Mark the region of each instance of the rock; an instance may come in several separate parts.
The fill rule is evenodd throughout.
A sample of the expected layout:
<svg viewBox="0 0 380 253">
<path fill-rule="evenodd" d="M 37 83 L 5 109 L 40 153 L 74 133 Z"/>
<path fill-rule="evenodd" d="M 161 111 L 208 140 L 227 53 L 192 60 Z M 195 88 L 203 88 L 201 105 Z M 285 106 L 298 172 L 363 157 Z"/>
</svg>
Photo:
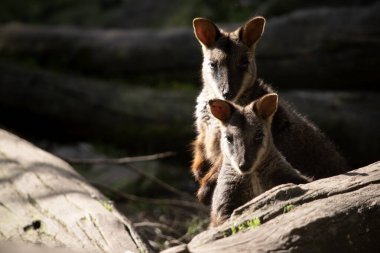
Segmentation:
<svg viewBox="0 0 380 253">
<path fill-rule="evenodd" d="M 149 252 L 149 249 L 137 233 L 129 220 L 117 211 L 111 202 L 90 185 L 65 162 L 21 139 L 3 130 L 0 130 L 0 238 L 1 246 L 14 243 L 24 245 L 32 244 L 52 248 L 65 248 L 70 251 L 79 252 L 117 252 L 121 253 L 128 252 Z"/>
<path fill-rule="evenodd" d="M 380 222 L 378 218 L 380 214 L 380 161 L 368 166 L 329 178 L 319 180 L 303 185 L 286 184 L 278 186 L 258 196 L 251 201 L 236 210 L 230 220 L 220 226 L 204 232 L 194 237 L 190 243 L 164 252 L 190 252 L 194 253 L 203 252 L 280 252 L 375 252 L 380 246 L 378 235 L 380 231 Z"/>
</svg>

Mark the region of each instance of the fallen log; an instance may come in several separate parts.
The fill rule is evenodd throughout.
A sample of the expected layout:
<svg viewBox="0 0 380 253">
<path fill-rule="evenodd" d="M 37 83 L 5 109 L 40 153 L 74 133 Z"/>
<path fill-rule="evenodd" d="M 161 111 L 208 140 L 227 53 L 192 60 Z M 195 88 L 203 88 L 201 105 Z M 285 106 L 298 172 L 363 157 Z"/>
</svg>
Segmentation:
<svg viewBox="0 0 380 253">
<path fill-rule="evenodd" d="M 123 253 L 128 252 L 150 252 L 148 247 L 136 232 L 130 221 L 116 210 L 110 201 L 94 188 L 86 183 L 67 163 L 37 148 L 31 144 L 1 129 L 0 132 L 0 249 L 4 249 L 5 244 L 12 248 L 12 244 L 24 246 L 29 244 L 52 248 L 63 248 L 75 252 Z"/>
<path fill-rule="evenodd" d="M 210 253 L 215 252 L 347 252 L 376 252 L 380 246 L 379 236 L 380 232 L 380 222 L 378 218 L 380 214 L 380 161 L 368 166 L 333 177 L 320 180 L 304 185 L 287 184 L 276 187 L 260 195 L 235 211 L 229 221 L 222 225 L 199 234 L 188 245 L 183 245 L 164 251 L 165 253 L 184 252 L 192 252 L 197 253 L 206 252 Z"/>
<path fill-rule="evenodd" d="M 32 70 L 16 65 L 0 63 L 0 111 L 2 115 L 2 124 L 12 123 L 7 126 L 33 135 L 44 134 L 46 138 L 67 140 L 74 139 L 100 141 L 125 145 L 127 143 L 132 152 L 151 151 L 159 152 L 180 149 L 189 142 L 193 134 L 192 123 L 192 115 L 196 91 L 182 91 L 168 90 L 106 82 L 72 76 L 57 74 L 48 71 Z M 22 126 L 28 126 L 22 130 Z"/>
<path fill-rule="evenodd" d="M 299 11 L 271 19 L 257 50 L 258 64 L 258 73 L 268 81 L 284 89 L 294 87 L 319 89 L 323 88 L 328 89 L 363 89 L 367 88 L 378 89 L 379 77 L 376 66 L 380 63 L 380 53 L 378 49 L 380 44 L 379 30 L 380 20 L 377 14 L 380 10 L 380 1 L 365 7 L 333 8 L 322 8 Z"/>
<path fill-rule="evenodd" d="M 379 45 L 380 23 L 378 16 L 380 9 L 380 2 L 364 7 L 326 8 L 303 10 L 268 20 L 265 33 L 257 49 L 258 72 L 260 76 L 282 88 L 324 88 L 357 89 L 370 88 L 377 89 L 380 78 L 377 71 L 380 61 Z M 127 78 L 134 74 L 149 75 L 164 73 L 174 79 L 184 75 L 187 80 L 197 80 L 201 61 L 201 48 L 194 36 L 190 22 L 188 27 L 168 30 L 125 30 L 83 29 L 71 27 L 35 26 L 19 24 L 4 25 L 0 27 L 0 56 L 24 61 L 29 63 L 88 74 L 106 76 L 122 76 Z"/>
<path fill-rule="evenodd" d="M 199 90 L 193 89 L 179 90 L 136 86 L 59 74 L 36 69 L 32 70 L 15 64 L 0 63 L 0 112 L 2 116 L 0 122 L 3 126 L 16 130 L 26 136 L 35 136 L 57 140 L 87 140 L 104 142 L 126 146 L 131 152 L 161 152 L 169 150 L 186 150 L 194 134 L 193 123 L 193 114 L 196 96 Z M 380 143 L 379 144 L 380 115 L 379 106 L 380 92 L 358 91 L 313 91 L 298 90 L 285 92 L 279 91 L 280 97 L 290 102 L 299 112 L 313 120 L 342 150 L 344 155 L 357 167 L 376 161 L 379 157 Z"/>
</svg>

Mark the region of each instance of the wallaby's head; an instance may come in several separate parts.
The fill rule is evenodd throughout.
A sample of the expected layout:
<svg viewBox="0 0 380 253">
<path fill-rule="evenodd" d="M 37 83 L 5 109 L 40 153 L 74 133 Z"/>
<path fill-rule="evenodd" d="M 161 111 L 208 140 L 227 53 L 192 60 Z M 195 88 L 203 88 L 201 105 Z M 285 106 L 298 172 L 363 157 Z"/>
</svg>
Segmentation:
<svg viewBox="0 0 380 253">
<path fill-rule="evenodd" d="M 207 85 L 211 85 L 215 96 L 221 99 L 233 101 L 239 98 L 242 93 L 256 80 L 256 65 L 254 56 L 256 45 L 264 30 L 265 20 L 263 17 L 254 17 L 243 25 L 234 31 L 229 33 L 225 32 L 220 29 L 210 20 L 203 18 L 194 18 L 193 25 L 195 34 L 202 47 L 204 59 L 203 60 L 202 74 L 204 81 Z"/>
<path fill-rule="evenodd" d="M 223 155 L 223 159 L 228 159 L 233 167 L 240 173 L 251 173 L 259 163 L 261 158 L 272 144 L 271 128 L 271 123 L 273 116 L 277 109 L 278 103 L 278 95 L 274 93 L 270 93 L 254 101 L 245 107 L 241 107 L 225 100 L 214 99 L 209 101 L 210 110 L 213 116 L 221 122 L 221 148 Z"/>
</svg>

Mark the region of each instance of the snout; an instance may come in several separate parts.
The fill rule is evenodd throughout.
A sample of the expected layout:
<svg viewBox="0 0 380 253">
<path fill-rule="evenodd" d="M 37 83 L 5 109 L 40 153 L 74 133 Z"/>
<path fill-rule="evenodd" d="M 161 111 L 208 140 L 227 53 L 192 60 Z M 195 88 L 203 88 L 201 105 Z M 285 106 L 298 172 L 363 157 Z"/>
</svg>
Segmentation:
<svg viewBox="0 0 380 253">
<path fill-rule="evenodd" d="M 225 100 L 232 100 L 233 98 L 233 93 L 231 92 L 223 92 L 222 95 Z"/>
<path fill-rule="evenodd" d="M 238 165 L 241 172 L 246 173 L 244 172 L 249 172 L 251 165 L 250 167 L 250 163 L 243 161 L 244 162 L 240 162 Z"/>
</svg>

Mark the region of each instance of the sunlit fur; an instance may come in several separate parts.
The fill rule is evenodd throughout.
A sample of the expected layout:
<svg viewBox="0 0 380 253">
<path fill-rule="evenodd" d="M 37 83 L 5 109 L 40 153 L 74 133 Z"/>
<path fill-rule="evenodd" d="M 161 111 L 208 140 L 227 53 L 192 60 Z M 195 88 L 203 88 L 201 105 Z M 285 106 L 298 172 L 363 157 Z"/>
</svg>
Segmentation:
<svg viewBox="0 0 380 253">
<path fill-rule="evenodd" d="M 253 86 L 256 80 L 256 66 L 254 56 L 255 46 L 250 48 L 243 44 L 239 37 L 240 28 L 230 33 L 220 30 L 220 37 L 212 49 L 202 45 L 203 57 L 202 69 L 203 89 L 197 100 L 195 115 L 196 119 L 196 127 L 198 134 L 197 138 L 193 143 L 193 148 L 194 156 L 192 166 L 192 171 L 196 179 L 201 184 L 197 194 L 198 199 L 205 204 L 210 204 L 211 200 L 211 196 L 221 164 L 221 158 L 219 140 L 220 133 L 219 126 L 210 116 L 207 107 L 208 100 L 213 98 L 228 99 L 235 101 L 242 97 L 246 90 Z M 211 64 L 216 64 L 217 69 L 213 68 Z"/>
<path fill-rule="evenodd" d="M 252 198 L 277 185 L 285 183 L 292 183 L 299 184 L 311 181 L 288 163 L 283 155 L 278 151 L 273 142 L 271 131 L 271 124 L 273 115 L 267 118 L 263 119 L 255 112 L 253 103 L 244 107 L 231 104 L 235 109 L 230 119 L 226 122 L 220 122 L 221 126 L 221 148 L 223 156 L 223 163 L 221 168 L 212 200 L 211 219 L 211 226 L 219 225 L 229 218 L 233 210 L 252 199 Z"/>
<path fill-rule="evenodd" d="M 208 107 L 208 100 L 218 98 L 227 100 L 242 106 L 246 106 L 254 100 L 273 91 L 272 87 L 261 80 L 257 79 L 255 57 L 255 45 L 249 48 L 241 42 L 238 35 L 241 27 L 231 33 L 221 31 L 214 47 L 208 48 L 202 45 L 203 57 L 202 71 L 203 85 L 202 91 L 197 98 L 196 108 L 195 112 L 197 136 L 193 144 L 193 151 L 194 157 L 192 165 L 192 171 L 199 184 L 197 195 L 198 199 L 205 204 L 210 204 L 213 191 L 222 161 L 219 141 L 220 131 L 219 126 L 211 116 Z M 280 100 L 278 110 L 273 118 L 272 130 L 274 142 L 276 146 L 293 166 L 309 177 L 320 178 L 336 175 L 349 169 L 344 158 L 339 153 L 333 143 L 312 123 L 307 119 L 299 114 L 285 102 Z M 211 65 L 215 60 L 220 66 L 221 72 L 217 75 Z M 230 95 L 228 100 L 224 97 L 223 92 Z"/>
</svg>

